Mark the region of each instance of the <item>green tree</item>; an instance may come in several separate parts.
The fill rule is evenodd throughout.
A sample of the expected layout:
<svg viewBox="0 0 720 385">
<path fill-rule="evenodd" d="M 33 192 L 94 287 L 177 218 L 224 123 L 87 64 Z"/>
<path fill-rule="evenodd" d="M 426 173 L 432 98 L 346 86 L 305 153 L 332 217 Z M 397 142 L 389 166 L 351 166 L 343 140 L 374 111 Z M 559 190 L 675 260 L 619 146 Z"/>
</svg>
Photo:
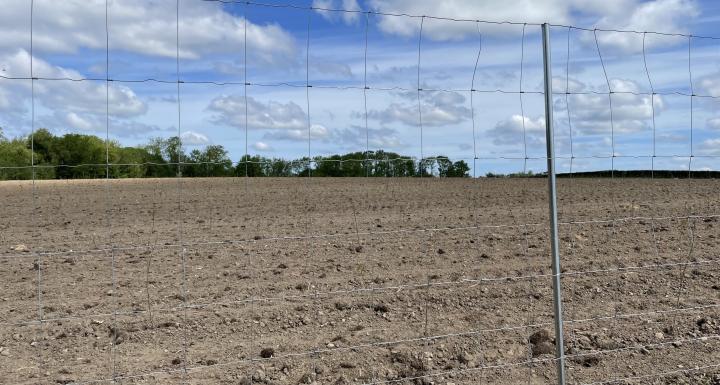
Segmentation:
<svg viewBox="0 0 720 385">
<path fill-rule="evenodd" d="M 268 170 L 271 160 L 257 155 L 252 156 L 245 154 L 238 163 L 235 169 L 235 175 L 245 177 L 263 177 L 269 175 Z"/>
<path fill-rule="evenodd" d="M 454 162 L 452 166 L 451 171 L 448 175 L 450 177 L 470 177 L 469 173 L 470 169 L 469 165 L 463 160 L 459 160 L 459 161 Z"/>
<path fill-rule="evenodd" d="M 5 180 L 24 180 L 33 178 L 31 164 L 32 153 L 25 145 L 24 140 L 7 140 L 3 135 L 0 139 L 0 179 Z"/>
</svg>

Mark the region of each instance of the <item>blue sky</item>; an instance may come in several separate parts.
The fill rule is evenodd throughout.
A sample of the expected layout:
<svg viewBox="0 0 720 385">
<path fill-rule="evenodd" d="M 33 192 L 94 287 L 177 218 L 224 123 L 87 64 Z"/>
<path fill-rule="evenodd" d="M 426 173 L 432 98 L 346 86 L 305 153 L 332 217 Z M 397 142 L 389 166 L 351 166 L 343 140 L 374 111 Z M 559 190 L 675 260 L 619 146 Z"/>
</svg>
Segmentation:
<svg viewBox="0 0 720 385">
<path fill-rule="evenodd" d="M 720 16 L 720 4 L 715 1 L 669 0 L 571 0 L 521 1 L 509 7 L 506 1 L 325 0 L 264 3 L 300 6 L 529 23 L 525 26 L 423 19 L 420 67 L 422 136 L 418 110 L 418 44 L 421 18 L 350 13 L 189 0 L 180 0 L 180 74 L 181 80 L 180 131 L 188 148 L 222 143 L 236 162 L 244 152 L 288 158 L 308 155 L 308 120 L 311 134 L 309 155 L 382 149 L 417 157 L 443 155 L 477 164 L 477 173 L 529 169 L 542 172 L 544 151 L 544 120 L 540 28 L 533 23 L 546 22 L 590 28 L 634 30 L 714 36 Z M 692 169 L 720 169 L 720 99 L 702 96 L 720 97 L 720 40 L 646 34 L 643 56 L 643 34 L 597 32 L 597 44 L 592 31 L 552 27 L 552 41 L 555 130 L 560 171 L 569 171 L 571 153 L 573 170 L 650 168 L 653 153 L 655 169 L 687 169 L 692 146 Z M 105 79 L 108 52 L 110 78 L 124 80 L 158 79 L 170 82 L 111 82 L 109 136 L 127 145 L 143 144 L 153 137 L 177 135 L 176 11 L 175 0 L 109 0 L 109 53 L 106 49 L 105 1 L 34 1 L 33 70 L 35 77 Z M 35 82 L 36 128 L 45 127 L 56 133 L 77 132 L 105 136 L 105 81 L 39 80 Z M 30 76 L 30 1 L 10 0 L 0 17 L 0 74 L 8 78 Z M 0 79 L 0 125 L 8 137 L 31 132 L 29 80 Z M 245 67 L 247 63 L 247 122 L 245 126 Z M 607 85 L 613 90 L 611 123 Z M 607 73 L 605 77 L 598 53 L 598 45 Z M 367 78 L 367 114 L 363 90 Z M 689 95 L 701 95 L 692 99 L 692 131 Z M 204 81 L 239 84 L 192 84 Z M 308 72 L 311 89 L 304 88 Z M 367 58 L 364 51 L 367 25 Z"/>
</svg>

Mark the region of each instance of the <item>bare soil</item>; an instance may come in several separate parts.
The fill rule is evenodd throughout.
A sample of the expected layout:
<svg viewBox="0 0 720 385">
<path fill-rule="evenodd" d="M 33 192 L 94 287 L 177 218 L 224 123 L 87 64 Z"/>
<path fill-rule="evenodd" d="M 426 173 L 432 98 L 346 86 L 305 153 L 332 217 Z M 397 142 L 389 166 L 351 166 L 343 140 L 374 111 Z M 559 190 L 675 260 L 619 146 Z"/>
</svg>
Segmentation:
<svg viewBox="0 0 720 385">
<path fill-rule="evenodd" d="M 556 384 L 547 188 L 545 179 L 423 179 L 225 178 L 221 179 L 58 181 L 0 182 L 0 384 L 70 384 L 93 383 L 146 384 Z M 559 179 L 560 248 L 567 379 L 569 384 L 611 383 L 720 385 L 720 183 L 716 180 L 622 179 Z"/>
</svg>

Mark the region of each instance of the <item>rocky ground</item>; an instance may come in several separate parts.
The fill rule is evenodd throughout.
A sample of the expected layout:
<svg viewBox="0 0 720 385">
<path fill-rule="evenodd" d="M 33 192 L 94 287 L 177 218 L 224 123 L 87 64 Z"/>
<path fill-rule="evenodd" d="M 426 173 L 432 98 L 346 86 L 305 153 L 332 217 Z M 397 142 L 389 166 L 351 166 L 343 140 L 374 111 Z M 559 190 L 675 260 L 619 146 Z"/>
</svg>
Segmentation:
<svg viewBox="0 0 720 385">
<path fill-rule="evenodd" d="M 552 384 L 556 382 L 547 192 L 545 179 L 415 179 L 230 178 L 180 180 L 56 181 L 29 182 L 0 182 L 0 384 L 72 384 L 95 383 L 148 384 Z M 717 180 L 617 179 L 559 179 L 560 241 L 567 380 L 569 384 L 720 384 L 720 204 Z"/>
</svg>

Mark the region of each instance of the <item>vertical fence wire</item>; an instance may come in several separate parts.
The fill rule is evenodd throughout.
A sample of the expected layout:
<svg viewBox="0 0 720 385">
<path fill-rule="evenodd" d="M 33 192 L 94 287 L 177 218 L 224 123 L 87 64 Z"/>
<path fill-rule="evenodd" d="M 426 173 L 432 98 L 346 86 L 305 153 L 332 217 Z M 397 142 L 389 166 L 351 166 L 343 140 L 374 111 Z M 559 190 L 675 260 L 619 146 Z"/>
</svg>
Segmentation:
<svg viewBox="0 0 720 385">
<path fill-rule="evenodd" d="M 31 204 L 31 213 L 32 239 L 39 239 L 41 235 L 38 229 L 37 217 L 38 205 L 38 197 L 36 179 L 35 138 L 35 77 L 33 65 L 34 61 L 34 0 L 30 0 L 30 52 L 29 65 L 31 92 L 31 133 L 30 137 L 31 151 L 31 175 L 32 179 L 31 190 L 32 197 Z M 42 284 L 43 254 L 35 252 L 35 247 L 33 247 L 33 253 L 37 255 L 35 264 L 37 284 L 37 306 L 38 328 L 36 332 L 36 344 L 38 368 L 38 378 L 42 378 L 44 374 L 43 342 L 44 331 L 43 320 L 44 316 Z"/>
<path fill-rule="evenodd" d="M 110 178 L 110 140 L 109 136 L 110 128 L 110 95 L 109 38 L 109 0 L 105 0 L 105 40 L 106 45 L 105 56 L 106 61 L 105 66 L 105 97 L 106 97 L 105 110 L 105 180 L 106 228 L 107 232 L 107 241 L 111 262 L 111 277 L 112 293 L 111 298 L 112 302 L 111 354 L 111 371 L 113 382 L 116 383 L 117 371 L 117 359 L 116 346 L 119 342 L 120 334 L 117 322 L 117 317 L 119 298 L 117 285 L 116 258 L 112 230 L 112 206 Z"/>
<path fill-rule="evenodd" d="M 248 85 L 250 84 L 248 76 L 248 43 L 247 36 L 248 32 L 249 8 L 249 3 L 245 2 L 243 8 L 243 13 L 244 17 L 243 26 L 243 73 L 244 117 L 245 139 L 245 155 L 244 153 L 245 167 L 244 183 L 245 189 L 245 195 L 248 200 L 250 196 L 249 179 L 250 177 L 248 171 L 249 165 L 251 158 L 248 151 L 249 125 L 249 121 L 248 114 L 249 110 L 248 105 Z M 249 354 L 252 358 L 256 352 L 260 352 L 260 346 L 257 341 L 256 331 L 250 329 L 250 343 Z M 258 311 L 258 305 L 255 299 L 256 295 L 252 289 L 249 291 L 250 317 L 257 317 Z M 250 367 L 247 370 L 246 380 L 251 384 L 257 382 Z M 253 265 L 252 253 L 248 253 L 247 264 L 248 268 Z M 250 208 L 250 204 L 245 206 Z"/>
<path fill-rule="evenodd" d="M 473 71 L 470 90 L 469 94 L 470 98 L 470 107 L 472 127 L 473 143 L 473 178 L 477 178 L 476 166 L 476 162 L 478 157 L 477 148 L 476 128 L 475 111 L 474 104 L 475 82 L 477 71 L 478 66 L 480 59 L 482 51 L 482 33 L 480 29 L 480 23 L 476 22 L 476 26 L 478 34 L 478 51 Z"/>
<path fill-rule="evenodd" d="M 597 35 L 597 28 L 593 32 L 594 40 L 603 75 L 608 88 L 608 94 L 609 120 L 610 128 L 611 150 L 610 189 L 611 211 L 610 228 L 608 236 L 608 244 L 614 246 L 616 242 L 617 235 L 616 220 L 619 216 L 617 212 L 618 208 L 615 196 L 615 160 L 617 156 L 615 138 L 615 126 L 613 102 L 613 90 L 610 79 L 607 73 L 606 65 L 601 50 L 599 41 Z M 618 320 L 617 316 L 621 311 L 616 303 L 614 310 L 615 316 L 613 320 L 613 330 L 618 331 Z M 620 256 L 615 256 L 616 264 L 621 264 Z M 616 365 L 620 366 L 619 357 L 616 361 Z M 619 373 L 615 373 L 616 381 L 619 377 Z"/>
<path fill-rule="evenodd" d="M 656 186 L 655 173 L 655 163 L 657 156 L 657 126 L 656 121 L 655 98 L 656 94 L 654 84 L 648 67 L 647 58 L 647 52 L 646 45 L 647 33 L 642 33 L 642 50 L 643 66 L 650 90 L 651 123 L 652 127 L 652 143 L 651 163 L 650 185 L 654 190 Z M 658 262 L 660 259 L 660 250 L 656 233 L 657 225 L 655 218 L 651 216 L 649 221 L 652 240 L 653 253 Z M 657 200 L 652 194 L 652 202 L 649 207 L 654 210 L 659 207 Z"/>
<path fill-rule="evenodd" d="M 183 241 L 183 233 L 184 211 L 182 183 L 183 183 L 182 167 L 184 162 L 182 148 L 182 137 L 181 124 L 182 120 L 181 91 L 180 54 L 180 0 L 176 0 L 176 53 L 175 57 L 176 65 L 176 87 L 177 109 L 177 217 L 177 233 L 179 248 L 179 255 L 181 262 L 181 268 L 182 280 L 180 289 L 181 291 L 183 324 L 182 349 L 183 358 L 182 365 L 183 383 L 188 383 L 188 332 L 189 326 L 187 313 L 188 307 L 188 298 L 189 294 L 187 285 L 186 258 L 186 248 Z"/>
<path fill-rule="evenodd" d="M 694 203 L 692 176 L 692 166 L 694 155 L 694 146 L 693 142 L 694 126 L 694 116 L 693 109 L 694 91 L 692 67 L 692 35 L 687 37 L 687 50 L 688 72 L 689 86 L 690 92 L 689 97 L 689 131 L 690 135 L 689 142 L 689 151 L 687 171 L 687 178 L 686 197 L 690 198 L 690 202 L 685 202 L 687 215 L 692 215 L 694 211 L 693 209 Z M 687 218 L 688 252 L 687 260 L 692 262 L 695 246 L 695 225 L 696 221 L 692 218 Z M 680 306 L 682 295 L 686 292 L 687 278 L 687 266 L 683 266 L 681 270 L 680 284 L 677 289 L 676 307 Z"/>
<path fill-rule="evenodd" d="M 245 163 L 245 194 L 248 195 L 249 191 L 248 184 L 249 186 L 248 171 L 250 156 L 248 150 L 248 139 L 249 135 L 248 116 L 248 57 L 247 53 L 248 49 L 247 36 L 247 27 L 249 14 L 248 13 L 248 3 L 245 3 L 243 10 L 244 15 L 243 30 L 243 81 L 244 103 L 244 117 L 245 151 L 244 155 Z"/>
<path fill-rule="evenodd" d="M 366 181 L 369 176 L 370 171 L 368 167 L 368 158 L 370 157 L 369 142 L 369 134 L 368 111 L 367 99 L 368 83 L 367 68 L 368 56 L 369 34 L 369 26 L 370 12 L 364 12 L 365 19 L 364 22 L 364 36 L 363 59 L 363 116 L 365 132 L 365 173 Z M 362 247 L 360 239 L 356 213 L 353 201 L 353 212 L 357 243 L 357 247 Z M 371 381 L 375 382 L 379 380 L 378 370 L 376 366 L 372 364 L 371 373 Z M 377 296 L 374 290 L 376 284 L 374 279 L 370 280 L 371 295 L 373 298 L 374 303 Z M 386 161 L 383 170 L 383 176 L 386 182 L 389 180 L 387 176 L 387 168 L 391 166 Z M 366 188 L 366 201 L 370 203 L 369 192 Z M 373 156 L 376 170 L 377 168 L 377 156 Z M 386 188 L 390 184 L 386 183 Z M 368 258 L 372 264 L 372 259 Z M 377 170 L 375 174 L 377 175 Z"/>
<path fill-rule="evenodd" d="M 422 90 L 421 83 L 421 58 L 422 36 L 425 16 L 421 16 L 420 20 L 418 37 L 417 71 L 417 94 L 418 116 L 418 123 L 420 147 L 420 162 L 419 167 L 420 171 L 419 176 L 422 178 L 425 170 L 425 163 L 423 143 L 423 127 L 422 104 L 421 94 Z"/>
<path fill-rule="evenodd" d="M 313 222 L 313 214 L 315 207 L 311 204 L 310 197 L 313 196 L 312 181 L 312 174 L 313 164 L 317 167 L 317 163 L 313 163 L 312 152 L 312 134 L 311 103 L 310 90 L 312 86 L 310 82 L 310 60 L 311 38 L 311 31 L 313 10 L 312 7 L 307 10 L 305 64 L 305 89 L 307 136 L 307 177 L 305 178 L 306 186 L 306 192 L 304 196 L 306 208 L 306 226 L 305 233 L 307 238 L 306 243 L 306 251 L 305 272 L 308 282 L 306 290 L 314 304 L 320 304 L 315 278 L 312 273 L 311 262 L 315 250 L 315 246 L 311 238 L 314 229 Z M 318 355 L 318 347 L 314 347 L 310 356 L 311 359 L 317 359 Z M 315 372 L 316 364 L 311 365 L 313 373 Z"/>
<path fill-rule="evenodd" d="M 570 158 L 569 159 L 569 169 L 567 179 L 567 196 L 571 197 L 575 196 L 575 190 L 574 163 L 575 159 L 574 146 L 574 138 L 570 100 L 570 77 L 571 47 L 572 27 L 567 27 L 566 46 L 565 77 L 565 91 L 564 96 L 568 129 L 569 145 Z M 572 224 L 568 224 L 567 229 L 567 233 L 569 237 L 568 259 L 571 260 L 577 256 L 577 246 L 575 242 L 577 235 L 572 228 L 580 229 L 580 226 L 575 226 Z M 573 351 L 577 349 L 578 345 L 577 333 L 573 326 L 569 331 Z M 578 312 L 570 309 L 571 318 L 575 319 L 579 317 Z M 567 199 L 568 203 L 571 200 Z"/>
<path fill-rule="evenodd" d="M 524 211 L 526 207 L 527 199 L 527 193 L 526 184 L 531 182 L 527 177 L 527 162 L 528 160 L 526 119 L 523 95 L 525 49 L 526 33 L 527 25 L 523 23 L 521 32 L 518 95 L 521 121 L 523 162 L 522 173 L 518 180 L 521 184 L 520 189 L 520 204 Z M 526 220 L 518 220 L 516 212 L 511 209 L 511 215 L 523 240 L 522 254 L 526 261 L 525 263 L 530 263 L 529 249 L 528 230 L 526 224 Z M 526 336 L 525 341 L 527 346 L 528 362 L 528 371 L 527 384 L 531 385 L 534 368 L 534 356 L 530 336 Z M 529 281 L 531 295 L 527 298 L 530 302 L 529 306 L 530 312 L 530 324 L 535 324 L 535 314 L 532 308 L 532 297 L 535 293 L 535 281 L 532 277 Z"/>
<path fill-rule="evenodd" d="M 365 12 L 364 33 L 364 41 L 363 64 L 363 104 L 364 114 L 363 112 L 365 131 L 365 172 L 367 178 L 370 172 L 368 164 L 368 159 L 370 154 L 369 145 L 369 131 L 368 118 L 367 95 L 368 86 L 367 75 L 367 63 L 368 45 L 369 23 L 369 12 Z"/>
</svg>

